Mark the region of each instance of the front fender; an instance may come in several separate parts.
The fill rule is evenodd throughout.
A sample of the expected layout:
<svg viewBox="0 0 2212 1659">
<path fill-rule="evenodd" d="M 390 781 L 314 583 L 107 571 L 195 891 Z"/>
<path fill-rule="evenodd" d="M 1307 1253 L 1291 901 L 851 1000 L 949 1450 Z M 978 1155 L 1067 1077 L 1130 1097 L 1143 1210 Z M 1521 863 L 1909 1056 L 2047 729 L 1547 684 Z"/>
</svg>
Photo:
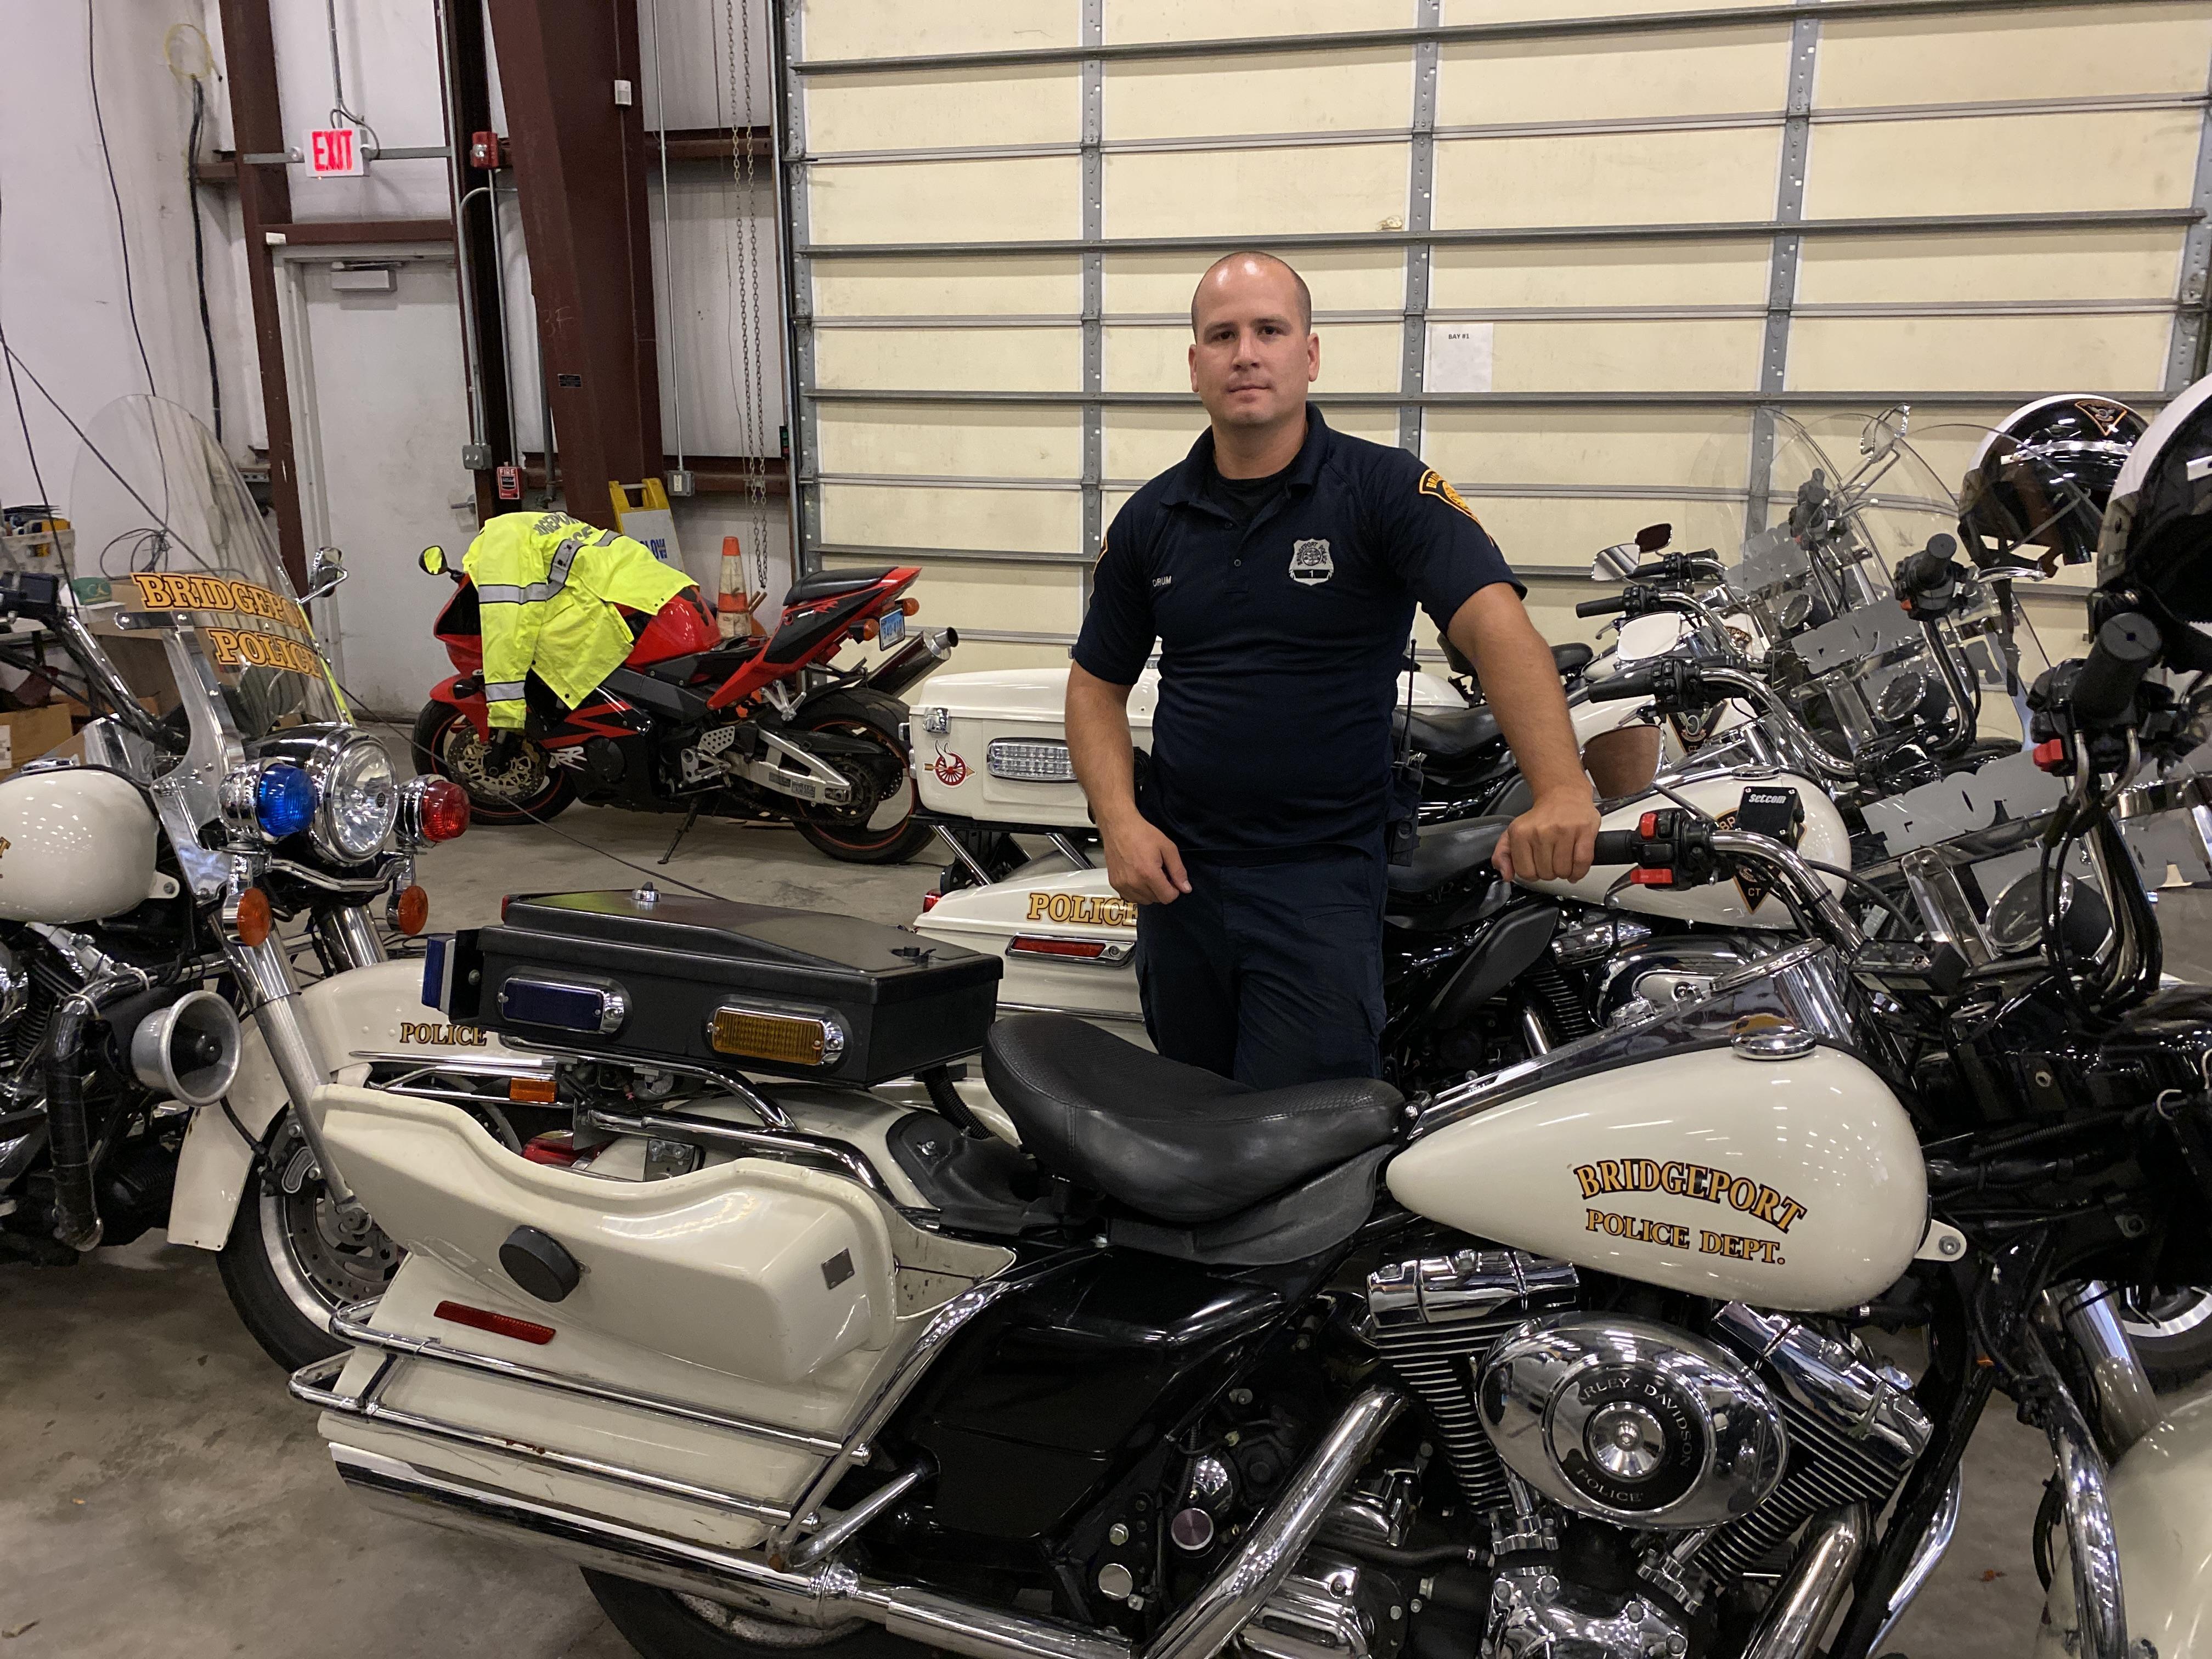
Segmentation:
<svg viewBox="0 0 2212 1659">
<path fill-rule="evenodd" d="M 179 1164 L 167 1231 L 170 1243 L 219 1251 L 228 1240 L 238 1207 L 252 1180 L 254 1159 L 290 1103 L 260 1031 L 250 1024 L 245 1030 L 240 1071 L 225 1102 L 198 1109 L 189 1123 Z M 360 1052 L 484 1054 L 507 1052 L 495 1036 L 469 1025 L 455 1026 L 422 1000 L 422 966 L 418 959 L 399 959 L 337 974 L 304 988 L 297 999 L 311 1038 L 337 1080 L 353 1081 L 365 1073 L 365 1064 L 352 1056 Z"/>
<path fill-rule="evenodd" d="M 457 708 L 468 715 L 480 738 L 489 741 L 490 732 L 486 700 L 482 692 L 480 677 L 454 675 L 432 687 L 431 701 Z M 477 688 L 473 693 L 465 695 L 458 690 L 465 680 Z"/>
<path fill-rule="evenodd" d="M 2212 1536 L 2212 1393 L 2201 1392 L 2176 1404 L 2165 1419 L 2124 1454 L 2111 1474 L 2107 1492 L 2118 1546 L 2130 1649 L 2146 1638 L 2159 1656 L 2184 1656 L 2212 1650 L 2212 1576 L 2204 1572 L 2205 1540 Z M 2034 1650 L 2039 1657 L 2068 1654 L 2064 1638 L 2075 1624 L 2070 1558 L 2063 1526 L 2053 1532 L 2053 1582 Z"/>
</svg>

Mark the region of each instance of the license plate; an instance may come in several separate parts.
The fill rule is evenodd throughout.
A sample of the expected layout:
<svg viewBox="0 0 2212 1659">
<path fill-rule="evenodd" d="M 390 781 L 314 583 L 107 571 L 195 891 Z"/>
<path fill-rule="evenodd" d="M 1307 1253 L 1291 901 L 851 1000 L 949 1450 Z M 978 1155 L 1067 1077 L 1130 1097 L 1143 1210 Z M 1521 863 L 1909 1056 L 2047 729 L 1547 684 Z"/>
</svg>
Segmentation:
<svg viewBox="0 0 2212 1659">
<path fill-rule="evenodd" d="M 883 647 L 889 648 L 903 637 L 906 630 L 906 617 L 902 610 L 893 609 L 885 612 L 878 621 L 878 642 Z"/>
</svg>

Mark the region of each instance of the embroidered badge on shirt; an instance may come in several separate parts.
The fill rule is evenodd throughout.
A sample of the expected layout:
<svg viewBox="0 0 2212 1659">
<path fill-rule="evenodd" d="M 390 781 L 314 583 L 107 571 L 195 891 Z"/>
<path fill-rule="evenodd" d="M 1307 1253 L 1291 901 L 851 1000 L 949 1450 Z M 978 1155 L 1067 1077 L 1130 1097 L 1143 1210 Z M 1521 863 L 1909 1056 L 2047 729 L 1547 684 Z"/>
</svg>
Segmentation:
<svg viewBox="0 0 2212 1659">
<path fill-rule="evenodd" d="M 1450 483 L 1437 471 L 1431 469 L 1425 471 L 1419 485 L 1419 493 L 1437 496 L 1477 524 L 1480 522 Z"/>
<path fill-rule="evenodd" d="M 1334 565 L 1328 542 L 1325 539 L 1304 539 L 1294 543 L 1287 572 L 1292 580 L 1305 585 L 1318 585 L 1327 581 L 1334 575 Z"/>
</svg>

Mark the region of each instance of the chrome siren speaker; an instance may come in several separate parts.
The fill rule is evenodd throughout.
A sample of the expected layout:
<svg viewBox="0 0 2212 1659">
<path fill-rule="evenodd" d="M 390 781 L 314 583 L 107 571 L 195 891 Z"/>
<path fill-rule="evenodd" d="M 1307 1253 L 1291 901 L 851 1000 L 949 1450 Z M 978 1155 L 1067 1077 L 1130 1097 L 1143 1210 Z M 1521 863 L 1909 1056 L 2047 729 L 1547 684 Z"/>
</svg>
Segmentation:
<svg viewBox="0 0 2212 1659">
<path fill-rule="evenodd" d="M 204 989 L 193 991 L 141 1020 L 132 1032 L 129 1049 L 133 1071 L 143 1084 L 190 1105 L 208 1105 L 222 1097 L 234 1079 L 241 1057 L 241 1029 L 235 1012 L 219 995 Z"/>
<path fill-rule="evenodd" d="M 1691 1529 L 1718 1525 L 1748 1513 L 1774 1491 L 1789 1451 L 1781 1413 L 1764 1384 L 1723 1350 L 1680 1331 L 1633 1318 L 1575 1314 L 1529 1322 L 1501 1340 L 1481 1364 L 1477 1393 L 1482 1419 L 1504 1463 L 1531 1486 L 1571 1511 L 1642 1528 Z"/>
</svg>

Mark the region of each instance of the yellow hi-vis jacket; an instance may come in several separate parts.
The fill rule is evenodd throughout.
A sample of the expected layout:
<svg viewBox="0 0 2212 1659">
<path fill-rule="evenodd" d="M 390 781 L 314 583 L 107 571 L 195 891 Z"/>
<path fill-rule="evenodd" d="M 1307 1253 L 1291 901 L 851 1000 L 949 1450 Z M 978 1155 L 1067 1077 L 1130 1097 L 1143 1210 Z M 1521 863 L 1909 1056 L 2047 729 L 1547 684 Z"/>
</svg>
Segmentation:
<svg viewBox="0 0 2212 1659">
<path fill-rule="evenodd" d="M 489 723 L 495 728 L 520 729 L 526 722 L 525 681 L 532 670 L 572 708 L 629 655 L 635 640 L 617 605 L 651 615 L 694 582 L 687 574 L 661 563 L 644 544 L 556 512 L 506 514 L 491 519 L 469 547 L 462 565 L 476 588 L 479 604 Z"/>
</svg>

